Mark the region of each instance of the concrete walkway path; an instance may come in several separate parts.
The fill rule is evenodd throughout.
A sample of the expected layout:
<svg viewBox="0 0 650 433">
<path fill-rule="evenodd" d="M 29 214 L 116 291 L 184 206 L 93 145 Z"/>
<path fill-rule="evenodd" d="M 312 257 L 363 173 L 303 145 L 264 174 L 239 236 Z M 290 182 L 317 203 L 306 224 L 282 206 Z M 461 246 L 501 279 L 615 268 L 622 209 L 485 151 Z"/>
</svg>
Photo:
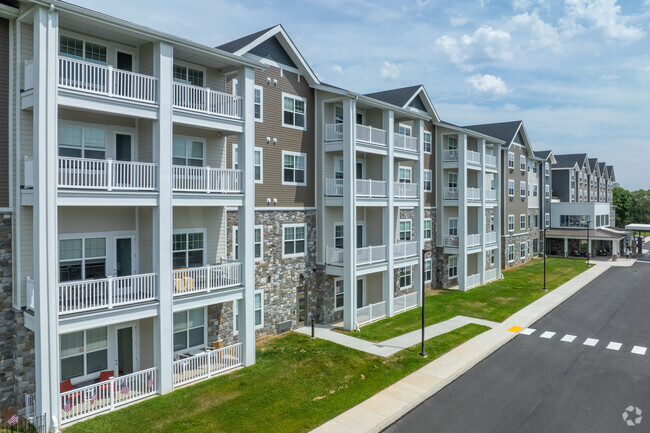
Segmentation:
<svg viewBox="0 0 650 433">
<path fill-rule="evenodd" d="M 519 331 L 528 327 L 613 266 L 631 267 L 637 260 L 620 260 L 616 262 L 601 262 L 514 314 L 503 322 L 459 346 L 351 409 L 313 430 L 316 433 L 346 433 L 379 432 L 460 376 L 516 336 Z"/>
</svg>

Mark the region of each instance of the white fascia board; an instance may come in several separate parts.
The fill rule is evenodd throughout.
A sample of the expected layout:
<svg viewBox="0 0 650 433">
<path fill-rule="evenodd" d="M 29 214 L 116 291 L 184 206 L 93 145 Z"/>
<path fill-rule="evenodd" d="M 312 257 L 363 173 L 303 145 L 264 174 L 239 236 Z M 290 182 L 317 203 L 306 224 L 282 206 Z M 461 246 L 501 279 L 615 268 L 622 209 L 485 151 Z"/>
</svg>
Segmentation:
<svg viewBox="0 0 650 433">
<path fill-rule="evenodd" d="M 8 5 L 0 4 L 0 17 L 3 18 L 10 19 L 8 20 L 13 19 L 17 17 L 20 9 L 9 6 Z"/>
<path fill-rule="evenodd" d="M 420 86 L 420 87 L 405 104 L 403 108 L 406 109 L 411 102 L 417 97 L 421 94 L 424 95 L 424 104 L 427 109 L 427 111 L 433 114 L 432 122 L 439 122 L 440 118 L 428 95 L 424 86 Z"/>
<path fill-rule="evenodd" d="M 507 143 L 502 140 L 468 129 L 438 122 L 433 122 L 434 125 L 439 127 L 448 129 L 466 134 L 473 137 L 478 138 L 484 139 L 489 142 L 494 144 L 503 145 Z"/>
</svg>

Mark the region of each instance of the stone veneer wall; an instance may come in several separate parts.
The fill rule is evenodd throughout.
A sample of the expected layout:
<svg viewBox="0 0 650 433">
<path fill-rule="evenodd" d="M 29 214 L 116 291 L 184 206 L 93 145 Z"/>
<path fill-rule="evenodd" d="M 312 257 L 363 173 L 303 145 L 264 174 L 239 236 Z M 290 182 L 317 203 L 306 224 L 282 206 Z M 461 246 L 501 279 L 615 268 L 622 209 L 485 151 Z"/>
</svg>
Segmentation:
<svg viewBox="0 0 650 433">
<path fill-rule="evenodd" d="M 426 257 L 432 257 L 432 281 L 428 283 L 425 283 L 425 290 L 429 290 L 435 287 L 440 287 L 440 280 L 436 272 L 437 267 L 439 266 L 443 256 L 436 254 L 437 221 L 437 209 L 430 209 L 424 208 L 424 218 L 430 218 L 432 222 L 432 238 L 429 240 L 425 240 L 424 244 L 424 248 L 428 250 L 430 249 L 435 251 L 432 253 L 427 253 Z"/>
<path fill-rule="evenodd" d="M 539 209 L 528 209 L 528 221 L 534 221 L 535 217 L 537 217 L 538 224 L 537 227 L 529 227 L 529 236 L 531 241 L 537 239 L 538 248 L 537 249 L 537 253 L 534 254 L 532 248 L 532 243 L 528 243 L 531 247 L 527 252 L 527 257 L 532 259 L 538 257 L 541 251 L 540 242 L 540 231 L 539 227 L 543 224 L 540 213 Z"/>
</svg>

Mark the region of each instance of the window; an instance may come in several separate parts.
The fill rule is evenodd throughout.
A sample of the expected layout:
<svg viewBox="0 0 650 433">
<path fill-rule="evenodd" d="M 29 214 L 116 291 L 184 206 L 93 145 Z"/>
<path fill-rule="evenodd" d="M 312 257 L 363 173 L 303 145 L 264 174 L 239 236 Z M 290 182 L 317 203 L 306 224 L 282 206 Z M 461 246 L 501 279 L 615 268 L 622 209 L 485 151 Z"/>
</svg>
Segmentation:
<svg viewBox="0 0 650 433">
<path fill-rule="evenodd" d="M 428 240 L 432 239 L 432 219 L 428 218 L 425 218 L 423 222 L 424 240 Z"/>
<path fill-rule="evenodd" d="M 107 328 L 104 327 L 92 329 L 65 334 L 61 334 L 60 339 L 60 353 L 61 379 L 64 380 L 72 378 L 84 376 L 107 369 L 108 365 L 108 349 Z"/>
<path fill-rule="evenodd" d="M 205 142 L 201 140 L 181 137 L 173 137 L 173 165 L 185 166 L 202 167 L 204 166 L 204 154 Z M 236 152 L 236 145 L 234 145 L 234 149 Z"/>
<path fill-rule="evenodd" d="M 550 174 L 550 166 L 549 162 L 545 162 L 545 176 L 549 176 Z"/>
<path fill-rule="evenodd" d="M 526 170 L 526 158 L 524 155 L 520 155 L 520 170 L 523 172 L 527 171 Z"/>
<path fill-rule="evenodd" d="M 254 116 L 257 121 L 263 121 L 263 88 L 260 86 L 254 86 Z"/>
<path fill-rule="evenodd" d="M 410 220 L 400 220 L 399 225 L 399 237 L 400 241 L 411 241 L 412 239 L 412 221 Z"/>
<path fill-rule="evenodd" d="M 65 36 L 60 36 L 60 55 L 67 57 L 79 59 L 94 63 L 106 65 L 107 63 L 107 47 L 105 46 L 88 42 L 78 39 Z"/>
<path fill-rule="evenodd" d="M 520 228 L 521 230 L 525 230 L 526 228 L 526 216 L 525 214 L 521 214 L 520 217 Z"/>
<path fill-rule="evenodd" d="M 411 126 L 402 124 L 400 123 L 398 126 L 398 133 L 401 134 L 408 136 L 411 136 L 412 134 L 412 130 Z"/>
<path fill-rule="evenodd" d="M 173 64 L 173 80 L 178 82 L 182 82 L 188 84 L 200 87 L 204 87 L 204 70 L 197 69 L 181 64 Z M 233 94 L 238 94 L 235 91 L 236 84 L 236 80 L 233 80 Z"/>
<path fill-rule="evenodd" d="M 254 151 L 254 175 L 255 183 L 263 183 L 263 149 L 255 146 Z"/>
<path fill-rule="evenodd" d="M 432 279 L 432 259 L 430 258 L 426 258 L 424 262 L 424 278 L 425 282 L 430 282 Z"/>
<path fill-rule="evenodd" d="M 448 223 L 448 232 L 449 236 L 457 236 L 458 234 L 458 219 L 456 218 L 449 218 Z"/>
<path fill-rule="evenodd" d="M 59 282 L 82 280 L 106 277 L 106 238 L 91 238 L 61 239 L 59 242 Z"/>
<path fill-rule="evenodd" d="M 458 257 L 456 256 L 450 256 L 448 260 L 448 277 L 449 279 L 456 278 L 458 274 L 458 268 L 457 270 L 458 262 Z"/>
<path fill-rule="evenodd" d="M 515 188 L 514 185 L 514 180 L 510 179 L 508 181 L 508 196 L 513 197 L 514 197 Z"/>
<path fill-rule="evenodd" d="M 458 174 L 456 173 L 449 173 L 448 176 L 448 187 L 451 188 L 456 188 L 457 186 L 458 178 Z"/>
<path fill-rule="evenodd" d="M 411 266 L 407 266 L 405 267 L 399 268 L 400 276 L 400 289 L 410 288 L 412 285 L 412 268 Z"/>
<path fill-rule="evenodd" d="M 545 213 L 545 227 L 549 227 L 550 225 L 550 213 Z"/>
<path fill-rule="evenodd" d="M 431 153 L 432 151 L 432 135 L 429 131 L 424 131 L 423 136 L 423 140 L 424 152 L 427 153 Z"/>
<path fill-rule="evenodd" d="M 239 253 L 238 255 L 239 249 L 238 230 L 238 226 L 233 226 L 232 231 L 232 242 L 233 248 L 232 246 L 233 252 L 232 250 L 233 258 L 236 260 L 240 259 L 239 258 Z"/>
<path fill-rule="evenodd" d="M 513 152 L 508 152 L 508 168 L 510 169 L 514 169 L 514 160 L 515 160 Z"/>
<path fill-rule="evenodd" d="M 495 230 L 495 218 L 493 214 L 489 216 L 489 224 L 490 232 L 494 232 Z"/>
<path fill-rule="evenodd" d="M 550 185 L 545 185 L 545 198 L 548 199 L 550 198 Z"/>
<path fill-rule="evenodd" d="M 238 169 L 239 169 L 238 147 L 238 144 L 233 144 L 232 159 L 233 159 L 232 163 L 233 169 L 237 170 Z"/>
<path fill-rule="evenodd" d="M 448 137 L 448 149 L 451 150 L 457 150 L 458 148 L 458 138 L 456 137 Z"/>
<path fill-rule="evenodd" d="M 336 223 L 334 229 L 334 244 L 335 248 L 343 249 L 344 245 L 344 228 L 343 224 L 340 223 Z"/>
<path fill-rule="evenodd" d="M 263 259 L 263 225 L 254 225 L 254 259 L 258 261 Z M 233 248 L 233 256 L 235 260 L 239 259 L 239 253 L 238 226 L 233 226 L 233 236 L 232 240 Z"/>
<path fill-rule="evenodd" d="M 520 196 L 522 197 L 526 197 L 526 183 L 525 181 L 521 181 L 520 184 Z"/>
<path fill-rule="evenodd" d="M 510 263 L 514 262 L 514 244 L 510 244 L 507 246 L 508 256 L 508 260 Z"/>
<path fill-rule="evenodd" d="M 432 170 L 424 170 L 424 190 L 428 192 L 432 192 Z"/>
<path fill-rule="evenodd" d="M 334 280 L 334 293 L 335 311 L 342 309 L 344 306 L 344 280 L 340 278 Z"/>
<path fill-rule="evenodd" d="M 334 119 L 336 124 L 340 124 L 343 123 L 343 108 L 340 106 L 335 106 L 335 108 Z"/>
<path fill-rule="evenodd" d="M 302 153 L 297 153 L 286 151 L 282 151 L 283 159 L 283 184 L 288 185 L 306 185 L 306 154 Z"/>
<path fill-rule="evenodd" d="M 525 259 L 526 257 L 526 242 L 521 242 L 520 245 L 520 259 Z"/>
<path fill-rule="evenodd" d="M 106 159 L 106 131 L 101 129 L 76 127 L 65 125 L 59 125 L 58 132 L 58 148 L 59 156 L 98 159 Z"/>
<path fill-rule="evenodd" d="M 534 174 L 537 174 L 537 163 L 533 162 L 532 163 L 532 170 Z"/>
<path fill-rule="evenodd" d="M 195 309 L 177 312 L 173 313 L 173 339 L 174 351 L 180 351 L 203 346 L 205 345 L 205 308 Z"/>
<path fill-rule="evenodd" d="M 410 167 L 404 167 L 400 166 L 399 169 L 399 174 L 398 181 L 401 183 L 410 183 L 412 182 L 412 178 L 411 176 L 412 172 Z"/>
<path fill-rule="evenodd" d="M 306 232 L 306 224 L 285 224 L 283 227 L 283 258 L 301 256 L 305 256 Z"/>
<path fill-rule="evenodd" d="M 254 295 L 254 322 L 255 328 L 263 328 L 263 290 L 255 290 Z M 238 301 L 233 301 L 234 319 L 234 327 L 235 333 L 238 333 L 239 327 L 238 328 L 239 322 Z"/>
<path fill-rule="evenodd" d="M 184 232 L 180 231 L 173 234 L 173 269 L 199 267 L 204 265 L 204 233 L 198 231 Z M 235 250 L 235 256 L 237 253 Z"/>
<path fill-rule="evenodd" d="M 508 230 L 511 232 L 513 232 L 515 228 L 514 225 L 514 215 L 508 215 Z"/>
<path fill-rule="evenodd" d="M 538 195 L 538 187 L 537 185 L 533 185 L 532 191 L 533 191 L 532 193 L 533 197 L 537 197 Z"/>
<path fill-rule="evenodd" d="M 289 95 L 283 93 L 283 126 L 306 130 L 306 123 L 305 119 L 306 115 L 306 99 L 295 96 Z"/>
</svg>

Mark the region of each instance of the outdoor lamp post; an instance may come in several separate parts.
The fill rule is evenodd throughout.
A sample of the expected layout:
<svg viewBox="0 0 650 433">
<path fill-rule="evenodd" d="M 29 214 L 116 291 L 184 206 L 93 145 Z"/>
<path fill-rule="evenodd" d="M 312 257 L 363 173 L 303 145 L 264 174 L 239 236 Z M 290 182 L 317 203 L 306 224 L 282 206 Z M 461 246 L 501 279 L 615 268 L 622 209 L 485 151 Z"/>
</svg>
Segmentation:
<svg viewBox="0 0 650 433">
<path fill-rule="evenodd" d="M 424 346 L 425 344 L 425 278 L 425 265 L 426 253 L 431 253 L 434 251 L 431 249 L 422 249 L 422 257 L 421 288 L 421 347 L 421 351 L 419 355 L 423 357 L 427 357 Z M 432 272 L 433 270 L 433 259 L 432 261 Z"/>
<path fill-rule="evenodd" d="M 546 244 L 547 240 L 547 228 L 545 227 L 543 231 L 544 235 L 544 244 L 543 246 L 544 250 L 544 254 L 543 258 L 544 262 L 544 277 L 543 292 L 547 292 L 546 283 L 546 266 L 547 248 Z"/>
<path fill-rule="evenodd" d="M 587 248 L 586 252 L 587 256 L 587 266 L 590 266 L 590 225 L 591 221 L 588 217 L 586 222 L 587 226 Z"/>
</svg>

